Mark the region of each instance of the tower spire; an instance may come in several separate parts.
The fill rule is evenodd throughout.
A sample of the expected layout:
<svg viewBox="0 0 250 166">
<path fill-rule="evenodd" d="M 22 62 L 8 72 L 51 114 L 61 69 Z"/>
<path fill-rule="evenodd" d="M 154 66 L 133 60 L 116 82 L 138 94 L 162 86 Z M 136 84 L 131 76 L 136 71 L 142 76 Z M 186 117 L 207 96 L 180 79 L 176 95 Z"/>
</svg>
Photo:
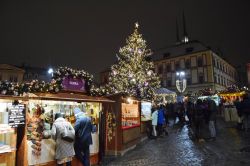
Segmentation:
<svg viewBox="0 0 250 166">
<path fill-rule="evenodd" d="M 180 41 L 179 32 L 179 28 L 177 18 L 176 19 L 176 42 L 179 43 Z"/>
<path fill-rule="evenodd" d="M 186 27 L 186 21 L 184 11 L 183 12 L 183 35 L 182 42 L 187 43 L 189 41 L 187 32 Z"/>
</svg>

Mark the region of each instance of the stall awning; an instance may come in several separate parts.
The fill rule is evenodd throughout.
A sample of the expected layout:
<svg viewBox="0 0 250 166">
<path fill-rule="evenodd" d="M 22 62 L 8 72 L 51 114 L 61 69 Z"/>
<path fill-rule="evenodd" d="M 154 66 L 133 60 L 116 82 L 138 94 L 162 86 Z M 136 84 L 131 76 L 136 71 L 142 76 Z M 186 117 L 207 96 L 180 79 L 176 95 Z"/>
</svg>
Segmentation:
<svg viewBox="0 0 250 166">
<path fill-rule="evenodd" d="M 116 102 L 114 101 L 104 97 L 96 97 L 85 95 L 73 93 L 54 93 L 56 94 L 50 93 L 36 93 L 32 94 L 29 94 L 28 98 L 31 99 L 49 100 L 60 100 L 71 101 L 88 102 Z"/>
<path fill-rule="evenodd" d="M 219 96 L 241 96 L 245 94 L 247 92 L 243 91 L 240 91 L 242 92 L 233 92 L 229 93 L 231 92 L 225 93 L 218 93 Z"/>
<path fill-rule="evenodd" d="M 171 95 L 175 94 L 176 94 L 176 93 L 165 88 L 158 88 L 160 89 L 156 89 L 155 92 L 157 94 L 161 94 L 163 95 L 166 94 L 164 95 L 173 94 Z"/>
</svg>

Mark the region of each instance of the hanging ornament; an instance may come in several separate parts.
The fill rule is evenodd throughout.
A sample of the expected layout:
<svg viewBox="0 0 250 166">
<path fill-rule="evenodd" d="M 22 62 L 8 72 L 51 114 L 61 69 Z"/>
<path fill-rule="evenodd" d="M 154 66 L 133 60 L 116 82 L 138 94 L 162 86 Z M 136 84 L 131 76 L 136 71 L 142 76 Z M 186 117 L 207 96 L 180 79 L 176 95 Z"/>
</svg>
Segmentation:
<svg viewBox="0 0 250 166">
<path fill-rule="evenodd" d="M 148 76 L 151 76 L 152 72 L 150 69 L 147 73 Z"/>
</svg>

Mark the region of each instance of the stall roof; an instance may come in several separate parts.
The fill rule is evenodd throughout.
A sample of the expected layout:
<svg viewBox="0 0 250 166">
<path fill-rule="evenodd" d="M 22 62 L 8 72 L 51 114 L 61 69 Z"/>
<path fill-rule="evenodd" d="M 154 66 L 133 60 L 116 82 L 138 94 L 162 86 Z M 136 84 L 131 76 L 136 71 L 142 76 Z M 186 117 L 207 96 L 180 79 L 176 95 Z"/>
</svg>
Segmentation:
<svg viewBox="0 0 250 166">
<path fill-rule="evenodd" d="M 176 94 L 176 93 L 165 88 L 158 88 L 160 89 L 156 89 L 155 92 L 157 94 Z"/>
<path fill-rule="evenodd" d="M 73 101 L 90 102 L 115 102 L 115 101 L 108 99 L 104 97 L 96 97 L 85 95 L 73 93 L 54 93 L 56 94 L 50 93 L 33 93 L 35 94 L 30 94 L 28 98 L 31 99 L 51 100 L 60 100 Z"/>
</svg>

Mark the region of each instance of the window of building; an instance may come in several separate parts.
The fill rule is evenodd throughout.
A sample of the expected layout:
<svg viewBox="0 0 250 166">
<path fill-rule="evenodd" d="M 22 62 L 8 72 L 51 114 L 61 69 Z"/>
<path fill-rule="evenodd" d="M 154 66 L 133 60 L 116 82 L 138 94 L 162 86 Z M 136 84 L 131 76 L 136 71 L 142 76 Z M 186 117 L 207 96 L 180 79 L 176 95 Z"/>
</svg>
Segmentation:
<svg viewBox="0 0 250 166">
<path fill-rule="evenodd" d="M 18 82 L 17 76 L 14 76 L 13 78 L 13 82 Z"/>
<path fill-rule="evenodd" d="M 167 81 L 167 86 L 170 87 L 172 86 L 172 81 L 170 80 Z"/>
<path fill-rule="evenodd" d="M 192 83 L 192 81 L 190 77 L 187 77 L 186 82 L 187 80 L 187 85 L 191 85 Z"/>
<path fill-rule="evenodd" d="M 163 54 L 163 58 L 168 58 L 170 55 L 170 53 L 168 52 Z"/>
<path fill-rule="evenodd" d="M 199 82 L 200 84 L 204 83 L 204 79 L 203 75 L 199 75 L 198 80 L 199 78 Z"/>
<path fill-rule="evenodd" d="M 192 52 L 194 48 L 193 47 L 189 47 L 187 48 L 186 49 L 186 53 L 188 53 Z"/>
<path fill-rule="evenodd" d="M 202 67 L 203 65 L 203 58 L 202 57 L 198 57 L 198 61 L 197 59 L 198 63 L 198 67 Z"/>
<path fill-rule="evenodd" d="M 10 82 L 13 82 L 13 76 L 10 76 L 9 79 Z"/>
<path fill-rule="evenodd" d="M 167 64 L 166 68 L 167 72 L 171 72 L 171 65 L 169 64 Z"/>
<path fill-rule="evenodd" d="M 162 79 L 160 85 L 161 83 L 161 87 L 164 87 L 164 81 Z"/>
<path fill-rule="evenodd" d="M 158 67 L 158 74 L 162 74 L 163 72 L 163 65 L 161 63 Z"/>
<path fill-rule="evenodd" d="M 186 59 L 185 62 L 185 67 L 186 69 L 190 69 L 191 63 L 190 64 L 190 59 Z"/>
<path fill-rule="evenodd" d="M 218 83 L 217 80 L 217 76 L 214 76 L 214 83 Z"/>
<path fill-rule="evenodd" d="M 32 74 L 30 73 L 28 73 L 28 79 L 31 79 L 32 78 Z"/>
<path fill-rule="evenodd" d="M 175 70 L 180 70 L 180 62 L 178 60 L 175 64 Z"/>
</svg>

